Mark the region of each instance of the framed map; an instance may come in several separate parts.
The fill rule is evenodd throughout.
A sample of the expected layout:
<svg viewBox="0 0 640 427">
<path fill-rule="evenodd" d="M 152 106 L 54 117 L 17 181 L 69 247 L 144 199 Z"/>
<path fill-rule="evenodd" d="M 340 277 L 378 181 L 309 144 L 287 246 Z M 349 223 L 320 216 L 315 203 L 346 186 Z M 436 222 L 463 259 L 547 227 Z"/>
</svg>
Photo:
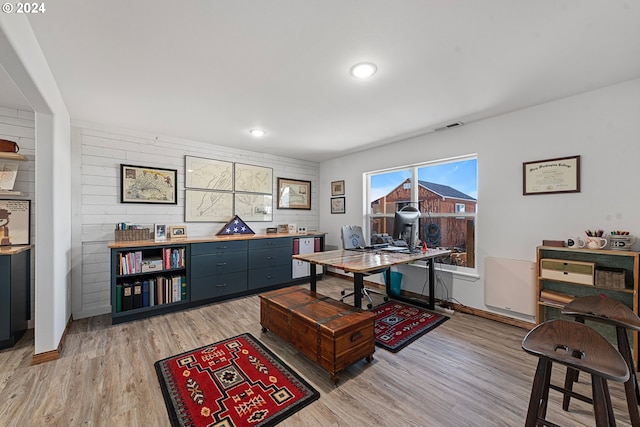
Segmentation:
<svg viewBox="0 0 640 427">
<path fill-rule="evenodd" d="M 121 203 L 145 203 L 168 204 L 177 204 L 177 170 L 139 166 L 121 164 Z"/>
<path fill-rule="evenodd" d="M 185 156 L 185 188 L 190 188 L 229 191 L 233 191 L 233 163 L 224 161 L 210 159 L 191 156 Z"/>
<path fill-rule="evenodd" d="M 272 208 L 273 202 L 273 195 L 268 195 L 245 193 L 235 193 L 234 198 L 235 214 L 247 221 L 273 221 L 273 212 Z"/>
<path fill-rule="evenodd" d="M 247 192 L 273 195 L 273 172 L 272 168 L 251 165 L 239 163 L 235 163 L 234 179 L 236 192 Z"/>
<path fill-rule="evenodd" d="M 229 192 L 225 192 L 204 190 L 193 190 L 187 189 L 185 192 L 185 222 L 227 222 L 233 215 L 233 194 Z"/>
<path fill-rule="evenodd" d="M 278 178 L 278 209 L 302 209 L 311 210 L 311 181 L 282 178 Z"/>
</svg>

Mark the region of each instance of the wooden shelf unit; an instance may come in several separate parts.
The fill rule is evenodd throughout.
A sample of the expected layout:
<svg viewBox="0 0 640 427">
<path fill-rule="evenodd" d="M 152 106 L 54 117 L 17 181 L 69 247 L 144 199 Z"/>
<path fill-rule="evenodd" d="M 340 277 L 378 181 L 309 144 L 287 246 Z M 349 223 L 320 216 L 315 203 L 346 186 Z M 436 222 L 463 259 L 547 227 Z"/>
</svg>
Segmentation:
<svg viewBox="0 0 640 427">
<path fill-rule="evenodd" d="M 541 292 L 545 290 L 576 297 L 602 294 L 622 302 L 638 314 L 638 292 L 639 266 L 640 252 L 630 251 L 577 249 L 557 247 L 539 246 L 537 250 L 536 264 L 537 286 L 537 313 L 536 320 L 538 324 L 551 319 L 557 318 L 574 319 L 571 317 L 560 314 L 564 304 L 540 300 Z M 541 277 L 541 259 L 554 259 L 594 263 L 596 270 L 600 267 L 624 269 L 625 288 L 621 289 L 590 285 L 555 279 Z M 612 327 L 596 322 L 586 321 L 587 324 L 597 330 L 604 336 L 616 345 L 615 332 Z M 638 356 L 639 352 L 637 332 L 629 332 L 636 367 L 638 367 Z"/>
</svg>

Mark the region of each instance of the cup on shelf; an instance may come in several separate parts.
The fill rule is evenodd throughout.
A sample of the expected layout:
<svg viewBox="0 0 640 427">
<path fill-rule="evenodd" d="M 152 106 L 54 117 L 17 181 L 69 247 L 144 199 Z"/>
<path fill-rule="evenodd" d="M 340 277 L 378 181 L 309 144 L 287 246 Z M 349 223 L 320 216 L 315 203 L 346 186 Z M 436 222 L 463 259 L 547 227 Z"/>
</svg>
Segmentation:
<svg viewBox="0 0 640 427">
<path fill-rule="evenodd" d="M 610 235 L 609 240 L 611 249 L 620 250 L 630 250 L 630 248 L 636 241 L 636 237 L 629 235 Z"/>
<path fill-rule="evenodd" d="M 586 244 L 586 243 L 582 238 L 578 237 L 571 237 L 566 240 L 567 247 L 572 248 L 584 248 Z"/>
<path fill-rule="evenodd" d="M 587 237 L 586 240 L 586 247 L 589 249 L 602 249 L 606 246 L 608 242 L 606 238 L 598 237 Z"/>
</svg>

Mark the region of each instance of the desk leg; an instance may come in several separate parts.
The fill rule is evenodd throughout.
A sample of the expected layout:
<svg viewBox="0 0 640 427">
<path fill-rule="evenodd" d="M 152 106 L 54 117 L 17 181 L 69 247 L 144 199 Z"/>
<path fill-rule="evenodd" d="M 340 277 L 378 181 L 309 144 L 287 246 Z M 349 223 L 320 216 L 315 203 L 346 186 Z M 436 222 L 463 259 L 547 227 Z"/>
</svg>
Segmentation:
<svg viewBox="0 0 640 427">
<path fill-rule="evenodd" d="M 432 310 L 435 308 L 435 275 L 434 262 L 433 258 L 429 258 L 427 263 L 429 270 L 428 274 L 429 276 L 429 297 L 428 308 Z"/>
<path fill-rule="evenodd" d="M 363 280 L 364 274 L 360 273 L 354 273 L 354 306 L 361 309 L 362 294 Z"/>
<path fill-rule="evenodd" d="M 316 268 L 316 264 L 314 263 L 310 263 L 310 289 L 312 292 L 316 292 L 317 287 Z"/>
</svg>

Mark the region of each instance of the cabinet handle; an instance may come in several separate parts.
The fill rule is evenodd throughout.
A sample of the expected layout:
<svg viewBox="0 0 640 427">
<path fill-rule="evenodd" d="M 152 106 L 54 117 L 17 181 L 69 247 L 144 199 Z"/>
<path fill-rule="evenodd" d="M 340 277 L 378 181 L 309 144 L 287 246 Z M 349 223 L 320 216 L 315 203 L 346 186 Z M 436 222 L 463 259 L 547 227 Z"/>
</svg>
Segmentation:
<svg viewBox="0 0 640 427">
<path fill-rule="evenodd" d="M 226 282 L 225 284 L 217 284 L 214 286 L 219 287 L 225 287 L 227 286 Z"/>
<path fill-rule="evenodd" d="M 220 266 L 224 266 L 228 263 L 224 262 L 220 262 L 222 263 L 218 263 L 215 265 Z"/>
<path fill-rule="evenodd" d="M 358 331 L 353 334 L 352 334 L 351 338 L 351 342 L 353 342 L 361 338 L 362 338 L 363 335 L 362 332 Z"/>
</svg>

